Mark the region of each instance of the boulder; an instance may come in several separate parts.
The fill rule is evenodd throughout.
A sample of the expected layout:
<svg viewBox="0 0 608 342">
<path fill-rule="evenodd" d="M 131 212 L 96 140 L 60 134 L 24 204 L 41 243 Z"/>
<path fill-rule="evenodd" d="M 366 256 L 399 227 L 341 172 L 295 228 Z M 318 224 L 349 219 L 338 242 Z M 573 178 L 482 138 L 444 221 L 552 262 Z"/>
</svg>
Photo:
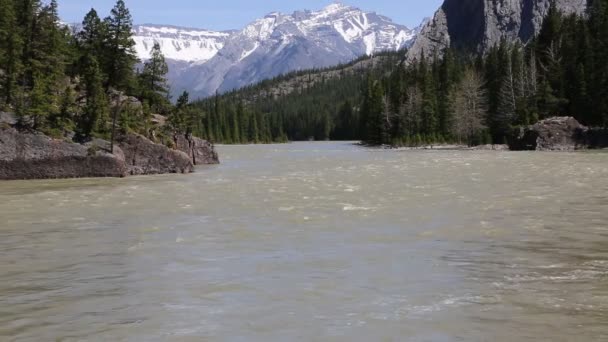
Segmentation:
<svg viewBox="0 0 608 342">
<path fill-rule="evenodd" d="M 33 179 L 75 178 L 90 177 L 123 177 L 127 175 L 127 167 L 121 152 L 117 150 L 112 154 L 95 144 L 83 145 L 55 139 L 38 133 L 26 133 L 20 132 L 13 128 L 0 128 L 0 180 Z"/>
<path fill-rule="evenodd" d="M 9 126 L 15 126 L 18 122 L 17 118 L 16 117 L 13 113 L 4 112 L 0 112 L 0 125 Z"/>
<path fill-rule="evenodd" d="M 126 96 L 123 92 L 112 89 L 108 90 L 108 96 L 112 108 L 121 107 L 124 109 L 129 108 L 141 112 L 143 107 L 141 102 L 136 98 L 132 96 Z"/>
<path fill-rule="evenodd" d="M 543 120 L 529 127 L 522 127 L 517 130 L 513 136 L 509 138 L 509 146 L 511 150 L 562 151 L 571 151 L 593 147 L 589 143 L 587 138 L 589 130 L 588 128 L 580 124 L 577 120 L 572 117 L 555 117 Z"/>
<path fill-rule="evenodd" d="M 174 173 L 188 173 L 192 172 L 194 168 L 194 164 L 189 155 L 181 151 L 173 150 L 163 145 L 155 143 L 141 135 L 130 133 L 117 137 L 117 143 L 123 152 L 128 169 L 129 175 L 144 175 Z"/>
<path fill-rule="evenodd" d="M 214 147 L 210 142 L 190 135 L 182 134 L 174 134 L 174 142 L 177 149 L 187 154 L 191 159 L 194 165 L 198 165 L 219 164 L 219 159 Z"/>
</svg>

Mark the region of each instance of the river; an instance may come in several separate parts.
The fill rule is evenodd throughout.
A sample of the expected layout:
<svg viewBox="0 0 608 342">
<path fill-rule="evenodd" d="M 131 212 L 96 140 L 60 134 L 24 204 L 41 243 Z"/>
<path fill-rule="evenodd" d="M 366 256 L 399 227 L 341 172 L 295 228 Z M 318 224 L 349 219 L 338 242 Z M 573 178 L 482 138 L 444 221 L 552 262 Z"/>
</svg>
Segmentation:
<svg viewBox="0 0 608 342">
<path fill-rule="evenodd" d="M 222 165 L 198 168 L 195 174 L 129 178 L 0 182 L 0 341 L 608 341 L 608 153 L 552 153 L 445 151 L 373 151 L 345 143 L 326 142 L 255 146 L 219 146 Z"/>
</svg>

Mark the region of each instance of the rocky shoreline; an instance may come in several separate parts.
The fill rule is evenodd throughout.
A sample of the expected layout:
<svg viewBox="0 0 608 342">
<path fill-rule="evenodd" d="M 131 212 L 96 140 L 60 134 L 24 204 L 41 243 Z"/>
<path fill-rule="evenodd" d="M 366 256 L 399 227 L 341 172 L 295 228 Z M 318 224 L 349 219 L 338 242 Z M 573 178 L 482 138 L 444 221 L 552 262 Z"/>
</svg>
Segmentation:
<svg viewBox="0 0 608 342">
<path fill-rule="evenodd" d="M 590 128 L 580 124 L 574 117 L 554 117 L 540 121 L 532 126 L 518 128 L 508 140 L 509 147 L 513 151 L 573 151 L 593 149 L 600 149 L 608 147 L 608 130 L 604 128 Z"/>
<path fill-rule="evenodd" d="M 0 123 L 0 180 L 52 179 L 61 178 L 118 177 L 136 175 L 144 175 L 194 172 L 194 165 L 219 164 L 219 158 L 212 144 L 204 140 L 182 134 L 174 134 L 175 149 L 154 142 L 141 135 L 130 133 L 118 135 L 112 151 L 108 141 L 95 139 L 85 144 L 80 144 L 61 139 L 54 139 L 38 132 L 17 130 L 16 123 L 8 113 L 2 113 Z"/>
<path fill-rule="evenodd" d="M 409 151 L 427 150 L 448 151 L 563 151 L 574 151 L 598 149 L 604 149 L 608 148 L 608 129 L 600 128 L 590 128 L 580 124 L 577 120 L 572 117 L 552 117 L 526 127 L 517 127 L 507 139 L 508 143 L 502 144 L 470 146 L 458 144 L 446 144 L 424 145 L 412 147 L 396 147 L 387 145 L 379 147 L 386 150 Z M 361 146 L 378 148 L 378 146 L 370 146 L 362 144 L 357 144 Z"/>
</svg>

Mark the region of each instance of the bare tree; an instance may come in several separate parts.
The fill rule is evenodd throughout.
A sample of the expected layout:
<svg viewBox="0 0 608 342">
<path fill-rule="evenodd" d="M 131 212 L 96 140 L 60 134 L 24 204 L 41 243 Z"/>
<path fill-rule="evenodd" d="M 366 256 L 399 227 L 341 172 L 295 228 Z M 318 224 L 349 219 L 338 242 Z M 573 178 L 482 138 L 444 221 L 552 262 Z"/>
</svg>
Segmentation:
<svg viewBox="0 0 608 342">
<path fill-rule="evenodd" d="M 452 94 L 452 108 L 454 112 L 454 119 L 453 132 L 460 142 L 464 142 L 471 143 L 475 134 L 485 128 L 484 120 L 487 110 L 486 98 L 482 78 L 475 70 L 470 69 L 465 72 L 463 79 Z"/>
<path fill-rule="evenodd" d="M 537 80 L 538 74 L 537 67 L 536 56 L 534 52 L 532 52 L 530 56 L 528 71 L 527 76 L 527 96 L 532 96 L 536 95 L 537 91 Z"/>
<path fill-rule="evenodd" d="M 511 55 L 507 56 L 506 74 L 501 85 L 499 96 L 498 116 L 501 123 L 505 128 L 512 124 L 516 115 L 517 102 L 516 95 L 516 84 Z"/>
</svg>

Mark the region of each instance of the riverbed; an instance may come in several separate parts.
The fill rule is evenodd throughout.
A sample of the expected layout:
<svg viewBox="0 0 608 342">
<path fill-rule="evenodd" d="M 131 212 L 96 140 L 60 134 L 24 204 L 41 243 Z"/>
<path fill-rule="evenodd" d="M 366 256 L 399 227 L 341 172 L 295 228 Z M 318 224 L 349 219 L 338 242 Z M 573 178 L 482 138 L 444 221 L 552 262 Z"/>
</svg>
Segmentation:
<svg viewBox="0 0 608 342">
<path fill-rule="evenodd" d="M 558 153 L 470 151 L 400 151 L 364 149 L 350 143 L 326 142 L 249 146 L 218 146 L 222 165 L 200 167 L 194 174 L 128 178 L 0 182 L 0 341 L 595 341 L 608 340 L 608 152 Z"/>
</svg>

